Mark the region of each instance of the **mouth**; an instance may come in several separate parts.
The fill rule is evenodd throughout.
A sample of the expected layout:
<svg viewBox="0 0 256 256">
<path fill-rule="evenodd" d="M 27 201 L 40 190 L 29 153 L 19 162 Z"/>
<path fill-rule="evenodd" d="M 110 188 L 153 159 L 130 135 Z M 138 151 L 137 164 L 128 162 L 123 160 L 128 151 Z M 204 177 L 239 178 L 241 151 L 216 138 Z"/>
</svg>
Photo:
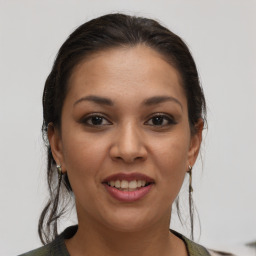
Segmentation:
<svg viewBox="0 0 256 256">
<path fill-rule="evenodd" d="M 129 181 L 125 180 L 111 180 L 111 181 L 103 183 L 104 184 L 108 185 L 109 187 L 113 187 L 121 191 L 134 191 L 150 185 L 154 183 L 152 182 L 148 182 L 145 180 L 133 180 Z"/>
<path fill-rule="evenodd" d="M 144 197 L 151 189 L 155 182 L 153 179 L 143 174 L 137 173 L 128 174 L 124 173 L 119 173 L 121 174 L 117 174 L 110 176 L 103 180 L 102 184 L 104 185 L 109 194 L 119 201 L 123 201 L 130 202 L 138 200 Z"/>
</svg>

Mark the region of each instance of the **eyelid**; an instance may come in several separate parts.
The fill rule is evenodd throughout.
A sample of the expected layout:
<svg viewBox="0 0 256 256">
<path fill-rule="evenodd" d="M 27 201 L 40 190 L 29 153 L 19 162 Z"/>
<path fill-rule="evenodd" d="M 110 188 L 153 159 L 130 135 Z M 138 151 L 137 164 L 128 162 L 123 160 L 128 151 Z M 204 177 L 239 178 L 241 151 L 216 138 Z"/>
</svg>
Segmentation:
<svg viewBox="0 0 256 256">
<path fill-rule="evenodd" d="M 143 123 L 151 126 L 155 126 L 159 128 L 169 126 L 176 124 L 177 124 L 177 122 L 173 116 L 169 114 L 161 112 L 157 112 L 157 113 L 150 114 L 147 118 L 147 121 Z M 111 125 L 113 124 L 105 114 L 94 112 L 96 113 L 91 113 L 83 116 L 80 120 L 79 122 L 83 124 L 88 126 L 95 127 L 99 128 L 103 126 Z M 149 124 L 147 123 L 155 117 L 162 117 L 169 122 L 167 123 L 169 124 L 159 125 Z M 90 124 L 89 125 L 88 120 L 93 117 L 100 117 L 107 121 L 107 124 L 100 124 L 98 125 Z"/>
<path fill-rule="evenodd" d="M 101 113 L 91 113 L 89 114 L 88 114 L 82 117 L 80 121 L 82 123 L 86 125 L 94 127 L 99 126 L 97 127 L 109 125 L 113 124 L 113 123 L 109 121 L 108 117 L 107 117 Z M 100 117 L 104 119 L 109 123 L 107 124 L 95 125 L 87 123 L 87 121 L 91 118 L 93 117 Z"/>
<path fill-rule="evenodd" d="M 155 117 L 162 117 L 168 120 L 169 123 L 166 125 L 155 125 L 153 124 L 149 126 L 155 126 L 160 128 L 161 127 L 173 125 L 178 123 L 177 122 L 173 116 L 172 115 L 160 112 L 158 112 L 156 113 L 151 114 L 149 118 L 147 118 L 147 122 L 146 120 L 145 124 L 149 122 L 149 121 Z"/>
</svg>

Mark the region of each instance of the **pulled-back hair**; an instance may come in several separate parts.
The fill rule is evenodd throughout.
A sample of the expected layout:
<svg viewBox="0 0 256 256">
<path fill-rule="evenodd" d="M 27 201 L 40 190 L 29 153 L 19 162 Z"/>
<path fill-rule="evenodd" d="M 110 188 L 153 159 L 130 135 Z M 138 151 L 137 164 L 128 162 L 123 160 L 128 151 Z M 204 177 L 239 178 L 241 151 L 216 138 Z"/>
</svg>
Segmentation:
<svg viewBox="0 0 256 256">
<path fill-rule="evenodd" d="M 43 95 L 43 120 L 42 131 L 44 140 L 48 151 L 47 178 L 50 195 L 49 200 L 41 214 L 38 227 L 38 230 L 41 241 L 45 244 L 53 240 L 57 234 L 57 224 L 59 219 L 65 211 L 65 200 L 68 195 L 72 194 L 72 189 L 67 174 L 63 174 L 62 181 L 58 179 L 58 174 L 56 170 L 56 163 L 53 157 L 47 136 L 48 126 L 51 122 L 56 127 L 61 130 L 61 116 L 62 108 L 68 89 L 68 81 L 75 66 L 90 55 L 99 51 L 117 47 L 132 47 L 140 44 L 145 45 L 153 49 L 162 55 L 166 61 L 178 70 L 181 78 L 181 84 L 183 88 L 187 99 L 188 115 L 191 133 L 196 132 L 196 125 L 200 119 L 205 119 L 206 113 L 205 99 L 200 84 L 196 66 L 188 48 L 181 38 L 154 20 L 140 17 L 136 17 L 122 14 L 109 14 L 92 20 L 83 24 L 72 33 L 60 48 L 50 73 L 46 80 Z M 192 225 L 192 211 L 190 208 L 191 221 Z"/>
</svg>

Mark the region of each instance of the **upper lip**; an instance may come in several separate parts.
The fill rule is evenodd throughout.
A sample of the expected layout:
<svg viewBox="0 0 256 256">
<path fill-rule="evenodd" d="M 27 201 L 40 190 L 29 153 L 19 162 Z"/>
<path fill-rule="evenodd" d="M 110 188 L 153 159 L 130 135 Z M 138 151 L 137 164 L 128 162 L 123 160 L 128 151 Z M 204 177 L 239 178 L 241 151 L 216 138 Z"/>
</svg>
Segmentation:
<svg viewBox="0 0 256 256">
<path fill-rule="evenodd" d="M 117 173 L 112 175 L 111 175 L 105 178 L 102 182 L 102 183 L 106 183 L 111 181 L 122 180 L 132 181 L 133 180 L 144 180 L 148 183 L 153 183 L 154 181 L 155 180 L 145 174 L 139 173 Z"/>
</svg>

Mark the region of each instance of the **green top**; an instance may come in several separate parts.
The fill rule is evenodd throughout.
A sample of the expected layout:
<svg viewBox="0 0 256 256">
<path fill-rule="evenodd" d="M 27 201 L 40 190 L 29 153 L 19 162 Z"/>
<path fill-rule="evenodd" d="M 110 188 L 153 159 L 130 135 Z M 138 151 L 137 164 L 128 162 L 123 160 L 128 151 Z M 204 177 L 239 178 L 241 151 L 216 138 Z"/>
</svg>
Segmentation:
<svg viewBox="0 0 256 256">
<path fill-rule="evenodd" d="M 70 256 L 65 244 L 64 240 L 70 238 L 76 233 L 78 226 L 76 225 L 77 226 L 73 226 L 69 227 L 52 242 L 44 246 L 34 250 L 21 255 L 19 256 Z M 184 236 L 175 231 L 171 230 L 171 232 L 183 240 L 186 246 L 188 253 L 189 256 L 210 256 L 209 252 L 203 247 L 200 245 L 190 240 Z"/>
</svg>

